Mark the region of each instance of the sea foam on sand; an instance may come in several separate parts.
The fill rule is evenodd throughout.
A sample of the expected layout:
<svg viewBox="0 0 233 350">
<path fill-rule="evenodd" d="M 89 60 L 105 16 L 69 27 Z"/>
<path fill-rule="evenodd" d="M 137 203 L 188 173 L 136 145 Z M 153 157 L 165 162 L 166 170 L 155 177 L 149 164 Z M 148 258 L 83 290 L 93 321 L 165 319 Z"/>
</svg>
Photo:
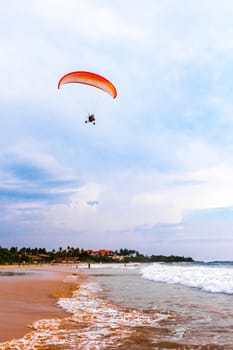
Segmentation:
<svg viewBox="0 0 233 350">
<path fill-rule="evenodd" d="M 6 268 L 0 270 L 0 281 L 1 285 L 0 292 L 0 342 L 21 337 L 29 331 L 28 325 L 37 320 L 44 318 L 66 317 L 66 312 L 57 306 L 57 298 L 61 296 L 67 296 L 71 295 L 73 281 L 69 279 L 68 283 L 64 283 L 67 278 L 67 273 L 60 268 L 44 267 Z"/>
<path fill-rule="evenodd" d="M 58 299 L 58 305 L 67 312 L 68 317 L 63 318 L 43 319 L 32 323 L 32 331 L 19 340 L 14 340 L 0 345 L 0 350 L 13 349 L 32 349 L 53 347 L 55 349 L 105 349 L 112 345 L 117 346 L 117 344 L 121 344 L 123 340 L 135 333 L 135 327 L 142 327 L 140 326 L 153 327 L 158 326 L 159 322 L 163 320 L 169 320 L 170 315 L 161 314 L 155 311 L 147 312 L 132 309 L 120 308 L 101 297 L 101 291 L 99 286 L 89 280 L 84 280 L 73 293 L 72 297 L 63 297 Z"/>
</svg>

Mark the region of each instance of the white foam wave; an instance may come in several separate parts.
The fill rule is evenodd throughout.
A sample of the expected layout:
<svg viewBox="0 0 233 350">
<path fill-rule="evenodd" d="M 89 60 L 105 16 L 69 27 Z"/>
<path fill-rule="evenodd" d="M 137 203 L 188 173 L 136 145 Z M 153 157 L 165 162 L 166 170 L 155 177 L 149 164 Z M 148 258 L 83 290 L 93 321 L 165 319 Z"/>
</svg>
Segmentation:
<svg viewBox="0 0 233 350">
<path fill-rule="evenodd" d="M 68 318 L 62 319 L 40 320 L 31 324 L 32 331 L 23 338 L 0 344 L 0 349 L 3 350 L 15 349 L 13 350 L 24 349 L 33 350 L 41 348 L 50 348 L 55 347 L 63 349 L 69 349 L 104 350 L 114 345 L 115 348 L 121 345 L 123 340 L 130 336 L 134 332 L 134 327 L 141 326 L 153 327 L 158 325 L 161 320 L 166 320 L 174 318 L 169 315 L 161 314 L 155 311 L 147 312 L 131 309 L 122 309 L 101 298 L 99 294 L 101 290 L 97 284 L 91 282 L 87 282 L 80 285 L 78 289 L 71 298 L 60 298 L 57 304 L 71 314 Z"/>
<path fill-rule="evenodd" d="M 142 278 L 158 282 L 162 282 L 170 284 L 180 284 L 185 286 L 198 288 L 207 292 L 218 293 L 233 294 L 233 267 L 214 266 L 194 265 L 184 265 L 174 264 L 172 265 L 155 263 L 155 264 L 145 267 L 141 270 Z"/>
<path fill-rule="evenodd" d="M 82 288 L 75 292 L 71 298 L 63 298 L 59 299 L 58 304 L 69 313 L 73 314 L 75 319 L 75 317 L 80 318 L 80 315 L 94 315 L 95 322 L 102 324 L 107 322 L 111 327 L 119 325 L 124 326 L 138 326 L 143 324 L 148 326 L 157 324 L 162 319 L 167 318 L 167 315 L 163 315 L 158 313 L 153 313 L 153 316 L 148 313 L 145 313 L 141 311 L 133 310 L 122 310 L 110 303 L 105 301 L 101 298 L 98 295 L 100 291 L 100 287 L 95 283 L 89 282 L 82 286 Z"/>
</svg>

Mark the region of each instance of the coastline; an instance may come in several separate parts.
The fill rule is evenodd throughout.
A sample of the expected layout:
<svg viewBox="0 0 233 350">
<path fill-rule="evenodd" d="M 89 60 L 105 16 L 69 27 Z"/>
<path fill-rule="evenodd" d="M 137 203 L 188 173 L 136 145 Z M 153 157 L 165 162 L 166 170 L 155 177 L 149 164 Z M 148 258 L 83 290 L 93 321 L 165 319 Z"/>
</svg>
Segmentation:
<svg viewBox="0 0 233 350">
<path fill-rule="evenodd" d="M 58 306 L 57 301 L 59 297 L 70 297 L 78 281 L 68 279 L 72 272 L 65 270 L 58 266 L 52 268 L 44 266 L 27 266 L 23 267 L 13 266 L 0 266 L 0 272 L 2 275 L 0 281 L 1 285 L 0 292 L 0 343 L 14 339 L 22 338 L 27 333 L 31 331 L 30 326 L 33 322 L 41 319 L 64 318 L 68 315 L 63 309 Z"/>
<path fill-rule="evenodd" d="M 19 337 L 14 337 L 12 328 L 8 340 L 0 344 L 0 350 L 21 349 L 102 349 L 155 349 L 197 349 L 232 350 L 232 297 L 222 293 L 207 293 L 197 288 L 192 288 L 178 284 L 154 282 L 147 278 L 142 279 L 140 266 L 119 267 L 106 265 L 96 266 L 90 270 L 85 265 L 85 272 L 72 265 L 51 266 L 33 267 L 28 270 L 16 269 L 13 277 L 14 281 L 21 280 L 24 298 L 20 323 L 29 309 L 35 312 L 33 319 Z M 208 284 L 207 276 L 212 277 L 214 272 L 215 281 L 228 276 L 231 270 L 218 267 L 213 267 L 210 272 L 207 267 L 203 270 L 202 265 L 198 271 L 198 276 L 204 276 Z M 193 280 L 197 280 L 196 265 L 190 274 L 189 266 L 179 265 L 167 265 L 167 275 L 172 277 L 172 272 L 176 267 L 189 271 L 189 277 Z M 38 296 L 38 305 L 35 298 L 25 300 L 25 290 L 26 285 L 23 281 L 27 282 L 28 297 L 33 296 L 35 292 L 29 289 L 37 289 L 47 285 L 46 293 Z M 27 272 L 27 278 L 21 278 L 21 271 Z M 16 291 L 17 299 L 21 302 L 19 290 Z M 70 282 L 70 289 L 64 284 L 64 280 Z M 155 276 L 159 273 L 158 266 L 155 266 Z M 12 273 L 4 281 L 11 280 Z M 54 297 L 59 299 L 50 304 Z M 57 301 L 61 308 L 57 308 Z M 37 314 L 40 307 L 41 314 Z M 59 282 L 54 289 L 55 283 Z"/>
</svg>

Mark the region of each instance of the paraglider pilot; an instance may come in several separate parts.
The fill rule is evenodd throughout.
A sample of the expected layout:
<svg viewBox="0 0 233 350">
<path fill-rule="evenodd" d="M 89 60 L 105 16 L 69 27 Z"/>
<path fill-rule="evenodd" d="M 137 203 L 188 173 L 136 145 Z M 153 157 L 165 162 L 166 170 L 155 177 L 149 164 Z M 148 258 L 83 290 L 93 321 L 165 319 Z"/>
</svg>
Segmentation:
<svg viewBox="0 0 233 350">
<path fill-rule="evenodd" d="M 93 114 L 89 114 L 88 116 L 88 120 L 85 121 L 85 123 L 89 123 L 87 122 L 92 123 L 95 125 L 95 115 Z"/>
<path fill-rule="evenodd" d="M 75 83 L 80 84 L 88 85 L 92 87 L 97 88 L 105 92 L 111 96 L 114 100 L 117 96 L 117 92 L 116 88 L 111 81 L 102 76 L 92 72 L 82 71 L 76 71 L 68 73 L 61 77 L 58 83 L 58 89 L 59 89 L 65 84 Z M 85 123 L 91 123 L 95 125 L 95 121 L 96 119 L 94 114 L 88 114 L 88 116 L 85 121 Z"/>
</svg>

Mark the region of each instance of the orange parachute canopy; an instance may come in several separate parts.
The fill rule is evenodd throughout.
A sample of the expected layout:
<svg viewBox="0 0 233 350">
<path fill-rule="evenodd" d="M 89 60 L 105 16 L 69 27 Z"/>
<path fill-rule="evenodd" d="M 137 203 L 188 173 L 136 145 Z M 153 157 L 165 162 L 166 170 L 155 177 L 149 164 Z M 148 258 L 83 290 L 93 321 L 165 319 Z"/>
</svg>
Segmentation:
<svg viewBox="0 0 233 350">
<path fill-rule="evenodd" d="M 114 85 L 108 80 L 104 77 L 100 75 L 94 73 L 83 71 L 74 71 L 76 72 L 71 72 L 63 76 L 59 81 L 58 86 L 58 90 L 63 84 L 76 83 L 77 83 L 89 85 L 100 89 L 111 95 L 115 99 L 117 95 L 117 91 Z"/>
</svg>

